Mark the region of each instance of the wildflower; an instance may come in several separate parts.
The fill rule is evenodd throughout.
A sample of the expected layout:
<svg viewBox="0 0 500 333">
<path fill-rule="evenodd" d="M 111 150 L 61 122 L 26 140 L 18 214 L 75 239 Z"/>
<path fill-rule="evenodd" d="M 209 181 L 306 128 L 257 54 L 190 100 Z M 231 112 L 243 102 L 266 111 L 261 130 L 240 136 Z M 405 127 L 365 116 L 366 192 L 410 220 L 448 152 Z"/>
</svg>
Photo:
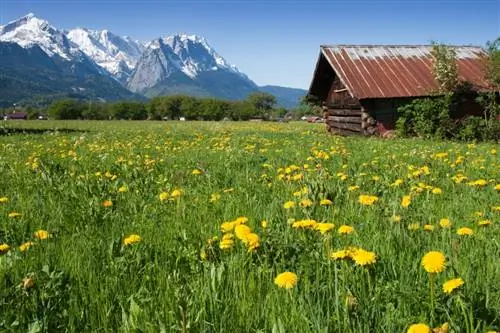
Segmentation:
<svg viewBox="0 0 500 333">
<path fill-rule="evenodd" d="M 200 251 L 200 259 L 204 261 L 205 260 L 206 260 L 208 256 L 207 255 L 207 254 L 205 250 L 201 250 L 203 251 Z"/>
<path fill-rule="evenodd" d="M 219 244 L 220 249 L 224 250 L 226 249 L 230 249 L 234 246 L 234 242 L 232 238 L 233 238 L 232 234 L 227 233 L 225 234 L 224 234 Z"/>
<path fill-rule="evenodd" d="M 304 174 L 301 173 L 297 174 L 291 177 L 293 178 L 290 178 L 294 181 L 297 181 L 303 179 L 303 175 Z"/>
<path fill-rule="evenodd" d="M 359 189 L 359 186 L 355 185 L 356 186 L 349 186 L 348 189 L 349 192 L 355 191 Z"/>
<path fill-rule="evenodd" d="M 289 289 L 293 288 L 297 283 L 298 279 L 297 275 L 295 273 L 291 272 L 286 272 L 282 273 L 277 276 L 276 277 L 274 281 L 275 284 L 282 288 Z"/>
<path fill-rule="evenodd" d="M 408 195 L 404 196 L 403 197 L 401 202 L 401 206 L 404 208 L 407 208 L 411 203 L 411 197 Z"/>
<path fill-rule="evenodd" d="M 339 227 L 338 232 L 340 234 L 349 234 L 353 232 L 354 232 L 354 228 L 351 226 L 343 225 Z"/>
<path fill-rule="evenodd" d="M 125 238 L 124 237 L 123 244 L 126 245 L 132 245 L 132 244 L 140 242 L 142 239 L 139 235 L 135 234 L 133 234 L 129 236 Z"/>
<path fill-rule="evenodd" d="M 5 253 L 9 251 L 10 247 L 8 244 L 2 243 L 4 244 L 0 244 L 0 254 L 1 254 Z"/>
<path fill-rule="evenodd" d="M 399 215 L 394 215 L 391 217 L 391 221 L 397 223 L 399 223 L 401 220 L 401 216 Z"/>
<path fill-rule="evenodd" d="M 401 179 L 396 179 L 391 185 L 391 186 L 396 187 L 402 184 L 403 182 L 403 180 Z"/>
<path fill-rule="evenodd" d="M 449 228 L 451 227 L 451 223 L 449 219 L 448 218 L 444 218 L 442 219 L 441 219 L 439 223 L 442 228 Z"/>
<path fill-rule="evenodd" d="M 320 231 L 321 234 L 324 234 L 333 229 L 335 225 L 332 223 L 318 223 L 315 227 L 316 230 Z"/>
<path fill-rule="evenodd" d="M 225 222 L 221 224 L 221 228 L 222 232 L 226 233 L 232 231 L 234 229 L 235 225 L 235 223 L 233 222 Z"/>
<path fill-rule="evenodd" d="M 457 279 L 453 279 L 449 280 L 443 284 L 443 292 L 449 294 L 454 290 L 458 288 L 464 284 L 464 282 L 462 278 L 455 278 Z"/>
<path fill-rule="evenodd" d="M 435 251 L 431 251 L 427 253 L 426 253 L 422 259 L 422 265 L 427 272 L 430 273 L 439 273 L 443 271 L 445 267 L 445 259 L 446 261 L 444 254 L 441 252 Z"/>
<path fill-rule="evenodd" d="M 312 229 L 316 228 L 317 224 L 318 224 L 317 221 L 311 219 L 307 219 L 305 220 L 301 220 L 294 222 L 293 221 L 292 228 L 303 229 Z"/>
<path fill-rule="evenodd" d="M 492 223 L 491 220 L 481 220 L 476 223 L 480 226 L 486 226 L 491 224 Z"/>
<path fill-rule="evenodd" d="M 176 189 L 172 191 L 171 196 L 171 197 L 176 198 L 180 197 L 183 193 L 183 191 L 179 189 Z"/>
<path fill-rule="evenodd" d="M 351 257 L 350 256 L 350 252 L 347 250 L 338 250 L 340 251 L 331 252 L 330 257 L 331 258 L 335 260 L 343 259 Z"/>
<path fill-rule="evenodd" d="M 224 189 L 223 192 L 225 193 L 229 193 L 234 191 L 234 188 L 227 188 L 229 189 Z"/>
<path fill-rule="evenodd" d="M 420 324 L 415 324 L 411 325 L 407 331 L 407 333 L 431 333 L 431 330 L 429 326 L 423 323 L 418 323 Z"/>
<path fill-rule="evenodd" d="M 442 194 L 442 190 L 441 189 L 436 187 L 437 188 L 433 188 L 432 191 L 432 193 L 438 195 L 438 194 Z"/>
<path fill-rule="evenodd" d="M 243 224 L 247 223 L 248 222 L 248 218 L 243 216 L 241 216 L 237 218 L 234 222 L 236 225 Z"/>
<path fill-rule="evenodd" d="M 375 202 L 379 200 L 377 196 L 365 195 L 360 195 L 359 198 L 359 203 L 363 204 L 361 205 L 365 205 L 369 206 L 373 204 Z"/>
<path fill-rule="evenodd" d="M 20 213 L 16 212 L 12 212 L 8 214 L 8 217 L 11 218 L 21 217 L 23 215 Z"/>
<path fill-rule="evenodd" d="M 110 200 L 106 200 L 103 202 L 103 206 L 105 207 L 109 207 L 113 206 L 113 202 Z"/>
<path fill-rule="evenodd" d="M 492 211 L 496 212 L 500 212 L 500 206 L 493 206 L 492 209 Z"/>
<path fill-rule="evenodd" d="M 220 199 L 221 195 L 217 193 L 213 193 L 210 198 L 209 201 L 211 203 L 215 202 Z"/>
<path fill-rule="evenodd" d="M 259 240 L 259 236 L 257 234 L 253 233 L 248 233 L 243 241 L 246 246 L 247 246 L 249 251 L 252 251 L 256 249 L 260 246 Z"/>
<path fill-rule="evenodd" d="M 466 235 L 473 235 L 473 230 L 469 228 L 465 227 L 461 228 L 460 227 L 457 231 L 457 235 L 463 236 Z"/>
<path fill-rule="evenodd" d="M 304 207 L 309 207 L 313 205 L 312 201 L 308 199 L 305 199 L 299 202 L 299 206 Z"/>
<path fill-rule="evenodd" d="M 199 170 L 197 169 L 193 169 L 195 170 L 192 170 L 191 174 L 194 175 L 199 175 L 203 173 Z"/>
<path fill-rule="evenodd" d="M 497 191 L 500 191 L 500 184 L 496 184 L 498 185 L 495 185 L 494 189 Z"/>
<path fill-rule="evenodd" d="M 419 223 L 413 223 L 409 224 L 407 228 L 409 229 L 407 230 L 412 230 L 414 231 L 419 229 L 420 228 Z"/>
<path fill-rule="evenodd" d="M 168 199 L 169 194 L 166 192 L 161 192 L 159 195 L 159 197 L 160 201 L 164 201 Z"/>
<path fill-rule="evenodd" d="M 434 230 L 434 226 L 429 224 L 425 224 L 427 225 L 424 225 L 424 230 L 427 231 L 432 231 Z"/>
<path fill-rule="evenodd" d="M 435 333 L 448 333 L 449 329 L 449 324 L 447 322 L 438 327 L 433 329 L 432 332 Z"/>
<path fill-rule="evenodd" d="M 355 261 L 356 265 L 363 266 L 369 265 L 375 263 L 376 261 L 376 255 L 374 252 L 368 251 L 362 249 L 358 249 L 358 250 L 354 252 L 352 259 Z"/>
<path fill-rule="evenodd" d="M 128 190 L 126 186 L 121 186 L 118 190 L 118 192 L 123 193 L 127 192 Z"/>
<path fill-rule="evenodd" d="M 294 207 L 296 206 L 295 202 L 291 201 L 287 201 L 283 206 L 285 209 L 289 209 Z"/>
<path fill-rule="evenodd" d="M 39 230 L 34 233 L 34 237 L 40 240 L 44 240 L 50 237 L 49 233 L 45 230 Z"/>
<path fill-rule="evenodd" d="M 260 224 L 262 228 L 266 229 L 268 226 L 268 222 L 266 220 L 262 220 Z"/>
<path fill-rule="evenodd" d="M 480 180 L 473 181 L 468 183 L 469 186 L 475 186 L 482 187 L 487 185 L 487 181 L 483 179 L 478 179 Z"/>
<path fill-rule="evenodd" d="M 328 199 L 323 199 L 320 201 L 320 205 L 324 206 L 331 205 L 332 205 L 332 201 Z"/>
<path fill-rule="evenodd" d="M 239 224 L 234 228 L 234 232 L 237 238 L 241 240 L 247 239 L 246 238 L 246 236 L 252 232 L 250 228 L 247 225 L 243 224 Z"/>
<path fill-rule="evenodd" d="M 8 201 L 8 198 L 6 197 L 0 197 L 0 204 L 5 203 L 9 202 Z"/>
<path fill-rule="evenodd" d="M 20 251 L 23 252 L 27 250 L 32 246 L 35 244 L 32 242 L 26 242 L 24 243 L 19 246 Z"/>
</svg>

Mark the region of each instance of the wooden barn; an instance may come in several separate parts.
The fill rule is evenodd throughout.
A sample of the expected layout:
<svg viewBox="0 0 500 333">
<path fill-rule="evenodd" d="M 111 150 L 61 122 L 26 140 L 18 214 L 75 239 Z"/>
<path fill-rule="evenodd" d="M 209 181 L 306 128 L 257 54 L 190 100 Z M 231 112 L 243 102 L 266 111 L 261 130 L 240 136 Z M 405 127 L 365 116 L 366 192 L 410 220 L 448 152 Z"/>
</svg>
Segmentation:
<svg viewBox="0 0 500 333">
<path fill-rule="evenodd" d="M 334 45 L 332 46 L 321 46 L 312 82 L 308 93 L 321 101 L 324 111 L 324 118 L 329 132 L 345 135 L 353 134 L 378 135 L 395 128 L 398 107 L 409 102 L 414 98 L 429 96 L 439 88 L 432 73 L 432 45 Z M 456 51 L 460 80 L 469 82 L 474 89 L 484 90 L 488 85 L 484 77 L 484 58 L 486 54 L 482 48 L 471 46 L 452 46 Z M 473 100 L 462 109 L 475 114 L 479 111 Z"/>
</svg>

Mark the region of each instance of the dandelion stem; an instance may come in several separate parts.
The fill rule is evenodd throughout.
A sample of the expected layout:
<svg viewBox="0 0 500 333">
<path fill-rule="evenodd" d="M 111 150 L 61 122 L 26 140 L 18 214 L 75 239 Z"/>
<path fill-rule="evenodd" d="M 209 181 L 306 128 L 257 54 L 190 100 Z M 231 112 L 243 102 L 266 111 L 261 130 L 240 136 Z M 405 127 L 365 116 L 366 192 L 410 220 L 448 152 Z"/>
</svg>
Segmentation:
<svg viewBox="0 0 500 333">
<path fill-rule="evenodd" d="M 435 305 L 435 301 L 434 296 L 435 291 L 434 290 L 434 274 L 432 273 L 429 274 L 430 291 L 430 295 L 431 313 L 431 325 L 434 325 Z"/>
</svg>

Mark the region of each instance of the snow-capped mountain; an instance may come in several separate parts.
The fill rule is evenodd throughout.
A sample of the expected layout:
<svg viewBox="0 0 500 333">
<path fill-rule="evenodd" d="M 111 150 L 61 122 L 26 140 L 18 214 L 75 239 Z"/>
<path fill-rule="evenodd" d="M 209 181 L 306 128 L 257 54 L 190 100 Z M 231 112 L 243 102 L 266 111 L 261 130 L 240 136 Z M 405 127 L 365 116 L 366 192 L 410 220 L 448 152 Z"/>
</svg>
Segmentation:
<svg viewBox="0 0 500 333">
<path fill-rule="evenodd" d="M 14 42 L 25 48 L 37 45 L 49 56 L 53 56 L 57 55 L 66 60 L 72 60 L 76 57 L 81 57 L 81 52 L 77 45 L 68 40 L 65 34 L 52 26 L 46 21 L 36 17 L 32 13 L 10 22 L 6 25 L 0 27 L 0 41 L 5 42 Z"/>
<path fill-rule="evenodd" d="M 249 92 L 257 90 L 256 84 L 216 52 L 203 37 L 181 34 L 173 35 L 156 39 L 149 43 L 128 83 L 128 87 L 131 91 L 138 92 L 151 96 L 173 93 L 182 93 L 230 98 L 244 98 Z"/>
<path fill-rule="evenodd" d="M 48 22 L 31 13 L 0 27 L 0 80 L 3 76 L 11 83 L 12 96 L 29 96 L 31 92 L 48 92 L 52 95 L 65 94 L 72 91 L 85 92 L 94 98 L 102 94 L 107 100 L 134 98 L 144 98 L 134 92 L 150 97 L 174 94 L 183 94 L 231 99 L 244 99 L 250 93 L 261 89 L 236 67 L 223 58 L 208 42 L 205 38 L 195 35 L 175 34 L 143 43 L 128 37 L 120 37 L 107 30 L 98 31 L 81 28 L 65 31 L 57 29 Z"/>
<path fill-rule="evenodd" d="M 125 83 L 135 67 L 137 62 L 145 48 L 140 42 L 132 40 L 130 37 L 121 37 L 114 34 L 107 30 L 98 31 L 81 28 L 77 28 L 67 32 L 67 37 L 74 43 L 89 57 L 94 60 L 97 64 L 107 70 L 112 76 Z"/>
</svg>

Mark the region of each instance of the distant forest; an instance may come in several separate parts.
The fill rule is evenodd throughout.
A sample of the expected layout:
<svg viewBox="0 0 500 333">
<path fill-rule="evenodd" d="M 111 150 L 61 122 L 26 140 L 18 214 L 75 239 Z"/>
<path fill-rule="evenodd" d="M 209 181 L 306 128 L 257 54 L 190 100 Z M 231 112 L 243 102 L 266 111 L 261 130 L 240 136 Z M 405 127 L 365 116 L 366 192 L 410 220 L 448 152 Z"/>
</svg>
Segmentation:
<svg viewBox="0 0 500 333">
<path fill-rule="evenodd" d="M 23 107 L 13 107 L 0 110 L 0 114 L 6 115 L 15 112 L 26 112 L 28 119 L 37 119 L 41 116 L 56 120 L 69 120 L 73 119 L 92 120 L 177 120 L 181 118 L 188 120 L 248 120 L 254 118 L 260 118 L 266 120 L 279 119 L 287 115 L 297 119 L 304 115 L 320 114 L 320 110 L 310 101 L 305 98 L 301 101 L 300 106 L 292 110 L 276 106 L 276 96 L 263 92 L 257 92 L 249 95 L 246 100 L 236 101 L 230 101 L 213 98 L 200 98 L 183 95 L 177 95 L 154 98 L 146 102 L 138 101 L 124 101 L 109 103 L 99 101 L 70 99 L 66 98 L 54 101 L 47 107 L 36 108 L 31 106 Z"/>
</svg>

